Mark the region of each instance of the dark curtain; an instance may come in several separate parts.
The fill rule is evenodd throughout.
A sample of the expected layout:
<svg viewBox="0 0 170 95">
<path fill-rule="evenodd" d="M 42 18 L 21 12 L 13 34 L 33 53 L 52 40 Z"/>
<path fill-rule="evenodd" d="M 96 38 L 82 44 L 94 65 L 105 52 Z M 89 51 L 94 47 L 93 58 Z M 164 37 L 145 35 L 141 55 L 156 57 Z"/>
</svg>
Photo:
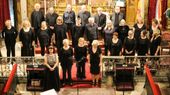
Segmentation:
<svg viewBox="0 0 170 95">
<path fill-rule="evenodd" d="M 4 26 L 4 24 L 5 20 L 10 19 L 9 6 L 8 0 L 0 0 L 0 29 L 1 31 Z"/>
<path fill-rule="evenodd" d="M 157 0 L 149 0 L 148 14 L 148 24 L 151 25 L 152 18 L 153 20 L 155 18 L 156 10 L 156 6 Z"/>
<path fill-rule="evenodd" d="M 162 15 L 161 19 L 162 17 L 161 25 L 162 23 L 162 28 L 165 29 L 166 29 L 166 24 L 167 26 L 166 20 L 167 22 L 166 16 L 167 15 L 163 13 L 167 10 L 167 6 L 168 0 L 162 0 Z"/>
</svg>

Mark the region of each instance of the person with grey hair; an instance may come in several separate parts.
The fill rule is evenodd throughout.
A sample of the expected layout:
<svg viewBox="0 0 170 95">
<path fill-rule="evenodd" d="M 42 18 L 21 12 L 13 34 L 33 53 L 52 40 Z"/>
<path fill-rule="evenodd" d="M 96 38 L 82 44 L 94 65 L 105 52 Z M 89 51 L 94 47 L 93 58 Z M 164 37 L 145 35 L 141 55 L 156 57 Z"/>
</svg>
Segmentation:
<svg viewBox="0 0 170 95">
<path fill-rule="evenodd" d="M 78 14 L 78 18 L 79 16 L 82 20 L 82 24 L 84 27 L 87 23 L 88 25 L 88 19 L 91 15 L 89 11 L 87 11 L 86 5 L 82 5 L 81 8 L 80 12 Z"/>
<path fill-rule="evenodd" d="M 53 7 L 51 7 L 48 9 L 48 13 L 46 15 L 46 21 L 50 29 L 50 37 L 51 39 L 53 32 L 54 34 L 54 25 L 56 24 L 56 20 L 58 16 L 59 15 L 55 12 Z"/>
<path fill-rule="evenodd" d="M 41 26 L 41 22 L 44 21 L 44 15 L 42 11 L 40 11 L 41 6 L 39 5 L 41 4 L 37 3 L 34 5 L 34 10 L 31 14 L 31 23 L 33 30 L 34 28 L 35 36 L 35 44 L 37 44 L 38 40 L 37 42 L 38 36 L 38 30 L 39 30 Z"/>
<path fill-rule="evenodd" d="M 90 23 L 86 24 L 85 28 L 85 32 L 87 39 L 88 40 L 90 44 L 89 44 L 90 46 L 93 40 L 97 40 L 98 38 L 98 27 L 96 23 L 94 21 L 94 17 L 90 17 L 88 20 L 88 22 Z"/>
<path fill-rule="evenodd" d="M 114 28 L 116 31 L 119 25 L 119 23 L 123 18 L 124 20 L 124 15 L 121 11 L 120 13 L 120 8 L 121 7 L 117 6 L 116 5 L 115 10 L 112 15 L 111 18 L 112 21 L 114 26 Z"/>
<path fill-rule="evenodd" d="M 76 18 L 75 13 L 72 9 L 72 7 L 69 3 L 66 8 L 66 10 L 63 15 L 63 19 L 65 24 L 66 24 L 67 28 L 67 32 L 70 32 L 72 40 L 73 40 L 73 30 L 72 32 L 73 26 L 74 26 L 76 21 L 75 22 Z"/>
<path fill-rule="evenodd" d="M 73 51 L 72 47 L 69 46 L 69 40 L 68 39 L 64 39 L 63 42 L 63 46 L 59 51 L 59 59 L 61 63 L 62 70 L 63 76 L 63 85 L 64 87 L 67 82 L 69 85 L 72 85 L 72 79 L 71 72 L 73 61 Z M 66 80 L 66 72 L 68 75 L 68 83 Z"/>
<path fill-rule="evenodd" d="M 92 45 L 92 46 L 89 50 L 89 55 L 88 56 L 90 68 L 90 72 L 92 75 L 92 83 L 93 87 L 94 85 L 98 86 L 99 85 L 100 71 L 100 66 L 102 66 L 102 52 L 100 47 L 99 49 L 99 44 L 98 40 L 93 40 Z"/>
<path fill-rule="evenodd" d="M 98 7 L 100 8 L 97 8 L 97 14 L 95 16 L 95 22 L 98 26 L 98 29 L 100 38 L 104 38 L 104 34 L 103 30 L 106 24 L 106 15 L 102 13 L 102 8 Z"/>
</svg>

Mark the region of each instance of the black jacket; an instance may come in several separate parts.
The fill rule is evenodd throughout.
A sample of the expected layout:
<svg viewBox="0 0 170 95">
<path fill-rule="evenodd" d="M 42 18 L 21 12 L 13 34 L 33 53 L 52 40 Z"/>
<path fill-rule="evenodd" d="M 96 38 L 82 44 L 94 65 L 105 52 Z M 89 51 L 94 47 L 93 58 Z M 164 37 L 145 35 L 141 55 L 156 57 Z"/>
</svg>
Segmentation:
<svg viewBox="0 0 170 95">
<path fill-rule="evenodd" d="M 95 23 L 99 26 L 97 27 L 102 27 L 102 31 L 104 27 L 105 27 L 106 23 L 106 15 L 105 14 L 101 14 L 99 17 L 98 13 L 95 17 Z"/>
<path fill-rule="evenodd" d="M 44 20 L 44 16 L 42 12 L 40 11 L 33 11 L 31 15 L 31 23 L 32 27 L 36 28 L 40 28 L 42 20 L 43 22 Z"/>
<path fill-rule="evenodd" d="M 13 27 L 11 27 L 10 31 L 9 28 L 8 30 L 6 26 L 2 31 L 2 36 L 5 40 L 6 45 L 7 44 L 14 43 L 16 42 L 17 34 L 18 36 L 18 31 Z"/>
<path fill-rule="evenodd" d="M 64 12 L 63 17 L 64 23 L 67 23 L 65 24 L 70 23 L 75 24 L 75 12 L 73 11 L 69 12 Z"/>
<path fill-rule="evenodd" d="M 53 14 L 48 13 L 47 15 L 46 13 L 46 22 L 47 22 L 49 26 L 54 26 L 56 24 L 56 20 L 58 16 L 58 14 L 57 13 L 53 13 Z"/>
</svg>

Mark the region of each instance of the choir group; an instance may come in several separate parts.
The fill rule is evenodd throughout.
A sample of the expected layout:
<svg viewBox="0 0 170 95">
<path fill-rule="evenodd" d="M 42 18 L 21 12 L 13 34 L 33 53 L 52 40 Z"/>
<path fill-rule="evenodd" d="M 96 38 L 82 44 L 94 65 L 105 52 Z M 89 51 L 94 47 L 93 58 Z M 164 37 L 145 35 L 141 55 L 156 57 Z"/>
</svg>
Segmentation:
<svg viewBox="0 0 170 95">
<path fill-rule="evenodd" d="M 12 50 L 12 56 L 15 56 L 15 46 L 17 35 L 19 34 L 19 40 L 21 43 L 21 56 L 34 56 L 34 48 L 38 46 L 39 42 L 41 49 L 41 55 L 45 57 L 44 63 L 47 68 L 47 89 L 55 88 L 59 92 L 60 85 L 58 71 L 58 63 L 62 63 L 61 64 L 63 75 L 63 80 L 62 84 L 63 86 L 67 84 L 72 85 L 72 79 L 71 72 L 73 61 L 73 55 L 77 65 L 77 79 L 85 79 L 85 66 L 86 60 L 90 65 L 90 72 L 92 75 L 92 85 L 99 85 L 99 79 L 100 69 L 102 57 L 102 51 L 99 45 L 99 40 L 104 40 L 104 56 L 133 56 L 136 54 L 140 56 L 150 55 L 155 56 L 160 54 L 161 32 L 160 26 L 159 22 L 155 19 L 152 20 L 152 24 L 148 29 L 146 26 L 142 17 L 138 17 L 137 21 L 131 30 L 126 23 L 124 14 L 120 11 L 120 7 L 115 7 L 113 14 L 111 14 L 110 19 L 102 12 L 102 8 L 97 8 L 97 14 L 92 17 L 91 13 L 87 10 L 85 5 L 81 5 L 81 9 L 77 15 L 75 13 L 72 9 L 72 5 L 67 5 L 66 10 L 63 14 L 63 16 L 59 16 L 54 10 L 53 7 L 49 8 L 48 12 L 45 16 L 40 10 L 40 4 L 35 4 L 34 9 L 31 15 L 31 21 L 25 19 L 22 24 L 22 28 L 18 34 L 18 32 L 16 28 L 11 25 L 11 21 L 7 20 L 5 23 L 6 27 L 5 26 L 2 32 L 2 36 L 5 40 L 5 43 L 7 51 L 7 56 L 9 57 Z M 132 57 L 128 62 L 132 62 Z M 46 54 L 45 49 L 49 52 Z M 55 48 L 57 48 L 57 55 L 56 52 Z M 68 80 L 66 75 L 68 74 Z M 70 46 L 70 41 L 71 43 L 72 46 Z"/>
</svg>

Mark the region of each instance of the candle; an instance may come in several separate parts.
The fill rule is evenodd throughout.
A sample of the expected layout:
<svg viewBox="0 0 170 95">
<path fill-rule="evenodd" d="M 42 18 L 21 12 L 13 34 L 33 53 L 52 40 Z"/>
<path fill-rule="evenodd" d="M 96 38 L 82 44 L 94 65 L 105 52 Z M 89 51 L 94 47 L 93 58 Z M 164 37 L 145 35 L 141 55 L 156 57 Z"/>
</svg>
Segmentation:
<svg viewBox="0 0 170 95">
<path fill-rule="evenodd" d="M 54 1 L 54 5 L 56 6 L 57 1 L 55 0 Z"/>
</svg>

